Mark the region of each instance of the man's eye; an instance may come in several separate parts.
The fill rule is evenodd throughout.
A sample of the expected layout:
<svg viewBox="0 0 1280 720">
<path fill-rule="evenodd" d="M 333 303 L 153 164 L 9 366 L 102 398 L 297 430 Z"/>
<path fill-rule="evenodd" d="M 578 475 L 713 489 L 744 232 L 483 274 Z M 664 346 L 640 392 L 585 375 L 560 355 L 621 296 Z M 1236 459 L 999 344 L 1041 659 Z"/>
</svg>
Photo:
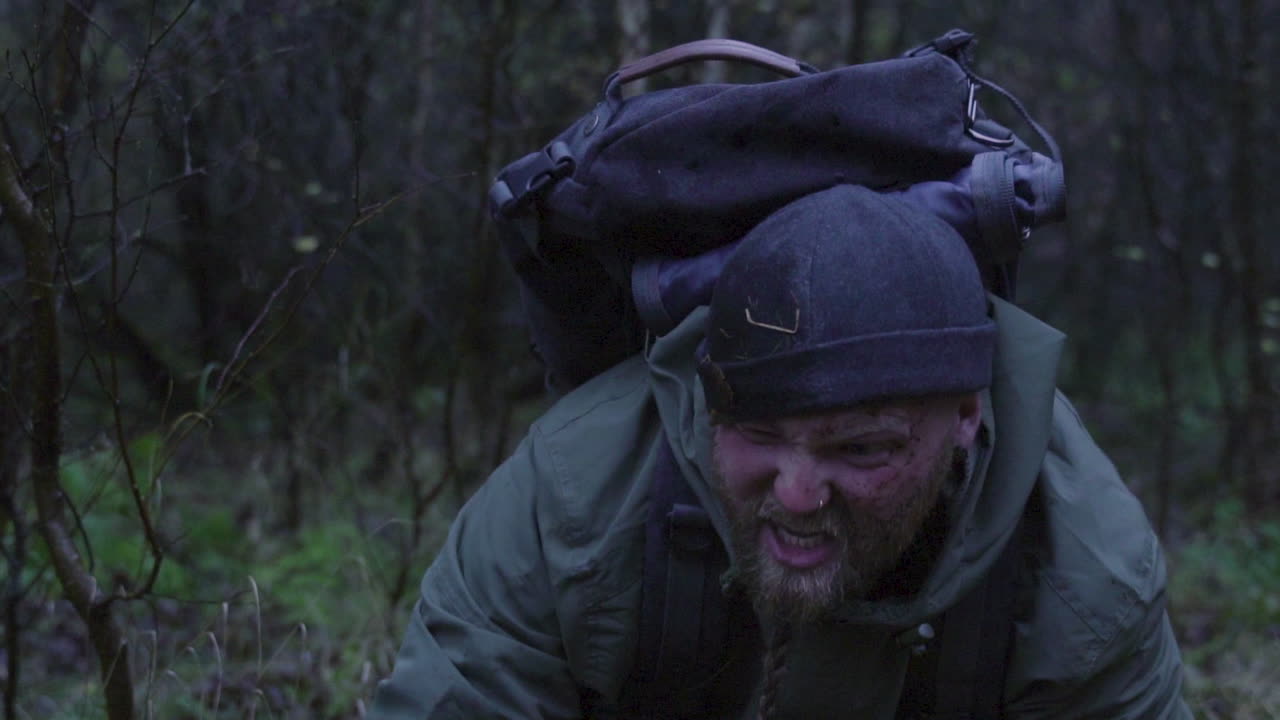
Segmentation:
<svg viewBox="0 0 1280 720">
<path fill-rule="evenodd" d="M 849 459 L 859 463 L 869 463 L 886 462 L 893 457 L 900 445 L 894 441 L 869 441 L 867 442 L 848 442 L 839 446 L 840 453 Z"/>
<path fill-rule="evenodd" d="M 777 430 L 767 427 L 747 425 L 739 425 L 738 429 L 740 433 L 753 443 L 765 444 L 778 442 L 781 437 Z"/>
</svg>

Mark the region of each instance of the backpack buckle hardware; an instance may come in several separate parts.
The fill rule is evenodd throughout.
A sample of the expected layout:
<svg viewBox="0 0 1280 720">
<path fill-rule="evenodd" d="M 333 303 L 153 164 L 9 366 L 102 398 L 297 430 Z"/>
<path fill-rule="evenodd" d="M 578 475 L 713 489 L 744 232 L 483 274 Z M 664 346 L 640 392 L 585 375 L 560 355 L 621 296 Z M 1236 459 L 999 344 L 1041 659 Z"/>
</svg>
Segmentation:
<svg viewBox="0 0 1280 720">
<path fill-rule="evenodd" d="M 535 194 L 541 191 L 546 185 L 569 175 L 574 170 L 575 162 L 572 153 L 564 142 L 556 141 L 547 146 L 544 151 L 538 155 L 538 169 L 527 181 L 525 190 L 526 194 Z"/>
<path fill-rule="evenodd" d="M 965 129 L 966 134 L 983 143 L 993 147 L 1009 147 L 1015 143 L 1012 134 L 1003 138 L 996 137 L 982 133 L 976 127 L 978 106 L 976 96 L 977 84 L 970 79 L 969 83 Z"/>
<path fill-rule="evenodd" d="M 712 550 L 716 541 L 714 530 L 705 511 L 699 506 L 675 504 L 669 516 L 668 536 L 673 548 L 687 553 L 702 554 Z"/>
<path fill-rule="evenodd" d="M 496 216 L 509 218 L 527 203 L 531 197 L 541 192 L 545 187 L 570 175 L 575 169 L 576 161 L 568 145 L 562 141 L 555 141 L 539 152 L 532 153 L 514 164 L 500 175 L 489 192 L 490 209 Z M 518 189 L 517 195 L 512 189 Z"/>
<path fill-rule="evenodd" d="M 894 638 L 900 647 L 909 648 L 913 656 L 919 656 L 928 651 L 930 642 L 936 637 L 936 631 L 930 623 L 923 623 L 905 630 Z"/>
</svg>

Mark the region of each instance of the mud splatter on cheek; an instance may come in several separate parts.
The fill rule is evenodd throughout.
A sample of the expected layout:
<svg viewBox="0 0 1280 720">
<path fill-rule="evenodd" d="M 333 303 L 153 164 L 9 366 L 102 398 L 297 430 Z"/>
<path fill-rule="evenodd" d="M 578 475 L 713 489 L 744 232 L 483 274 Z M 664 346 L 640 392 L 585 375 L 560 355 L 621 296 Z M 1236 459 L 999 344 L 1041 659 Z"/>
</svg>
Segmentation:
<svg viewBox="0 0 1280 720">
<path fill-rule="evenodd" d="M 849 489 L 846 498 L 849 503 L 876 517 L 887 519 L 894 514 L 905 496 L 912 494 L 912 488 L 906 486 L 911 477 L 909 473 L 895 468 L 888 468 L 880 471 L 869 473 L 867 477 L 862 478 L 860 483 Z"/>
</svg>

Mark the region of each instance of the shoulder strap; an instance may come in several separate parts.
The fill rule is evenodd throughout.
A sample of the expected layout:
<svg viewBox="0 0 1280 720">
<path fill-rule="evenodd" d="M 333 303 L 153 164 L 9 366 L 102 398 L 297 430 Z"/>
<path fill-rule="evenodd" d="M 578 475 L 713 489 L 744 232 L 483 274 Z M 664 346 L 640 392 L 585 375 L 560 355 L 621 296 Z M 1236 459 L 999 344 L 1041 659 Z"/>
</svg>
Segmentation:
<svg viewBox="0 0 1280 720">
<path fill-rule="evenodd" d="M 728 567 L 728 556 L 704 509 L 684 478 L 665 436 L 660 442 L 657 462 L 650 479 L 651 504 L 647 518 L 638 645 L 635 664 L 628 682 L 623 704 L 632 718 L 650 715 L 670 716 L 677 706 L 688 704 L 699 706 L 708 701 L 701 689 L 716 692 L 712 679 L 722 668 L 743 634 L 737 606 L 721 590 L 720 577 Z"/>
<path fill-rule="evenodd" d="M 1012 644 L 1015 613 L 1021 610 L 1019 574 L 1031 525 L 1039 518 L 1038 492 L 1033 492 L 1019 524 L 997 560 L 982 582 L 931 624 L 938 639 L 935 647 L 916 652 L 911 659 L 897 717 L 901 720 L 912 718 L 935 720 L 986 720 L 1004 717 L 1003 693 Z"/>
</svg>

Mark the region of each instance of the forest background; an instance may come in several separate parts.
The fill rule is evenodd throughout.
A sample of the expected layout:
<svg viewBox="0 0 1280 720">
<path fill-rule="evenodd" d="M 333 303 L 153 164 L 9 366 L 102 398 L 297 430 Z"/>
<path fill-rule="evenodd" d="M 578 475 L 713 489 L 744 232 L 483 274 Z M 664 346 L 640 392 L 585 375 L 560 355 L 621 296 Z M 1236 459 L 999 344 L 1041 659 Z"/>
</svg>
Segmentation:
<svg viewBox="0 0 1280 720">
<path fill-rule="evenodd" d="M 1280 249 L 1272 239 L 1277 221 L 1277 0 L 1028 2 L 1024 0 L 424 0 L 0 1 L 0 551 L 0 714 L 5 718 L 361 718 L 376 680 L 389 672 L 421 575 L 457 509 L 545 405 L 539 365 L 529 352 L 511 277 L 489 227 L 485 193 L 497 168 L 544 143 L 598 100 L 604 77 L 624 61 L 686 40 L 729 35 L 826 67 L 893 56 L 958 26 L 979 34 L 976 70 L 1013 90 L 1062 145 L 1068 174 L 1069 221 L 1034 234 L 1024 258 L 1020 302 L 1071 335 L 1060 382 L 1146 507 L 1169 552 L 1171 610 L 1187 663 L 1187 695 L 1200 718 L 1280 718 L 1280 345 Z M 655 84 L 737 79 L 735 72 L 715 63 L 671 71 Z M 1032 135 L 992 97 L 983 104 L 1030 140 Z"/>
</svg>

